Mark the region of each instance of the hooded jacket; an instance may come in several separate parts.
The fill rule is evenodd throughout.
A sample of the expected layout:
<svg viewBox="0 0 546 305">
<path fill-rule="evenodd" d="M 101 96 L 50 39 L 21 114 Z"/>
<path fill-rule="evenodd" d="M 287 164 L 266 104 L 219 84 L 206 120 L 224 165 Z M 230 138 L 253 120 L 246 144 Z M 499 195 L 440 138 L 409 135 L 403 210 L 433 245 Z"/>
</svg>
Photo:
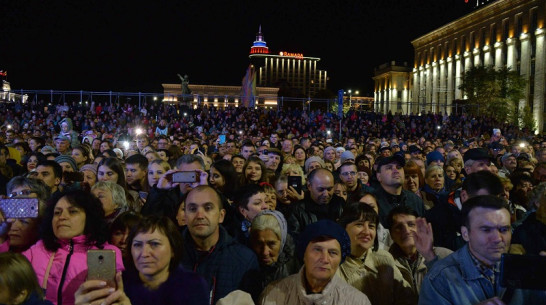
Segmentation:
<svg viewBox="0 0 546 305">
<path fill-rule="evenodd" d="M 46 299 L 56 304 L 70 305 L 75 303 L 74 294 L 81 284 L 86 281 L 87 275 L 87 250 L 100 248 L 93 246 L 91 247 L 85 244 L 86 238 L 83 234 L 68 240 L 60 240 L 60 247 L 56 252 L 52 252 L 46 249 L 44 244 L 41 240 L 22 253 L 31 263 L 36 273 L 40 285 L 42 285 L 49 262 L 52 255 L 54 256 L 47 280 L 47 286 L 45 292 Z M 110 250 L 114 250 L 116 254 L 116 271 L 124 271 L 121 252 L 118 248 L 105 242 L 103 249 Z"/>
<path fill-rule="evenodd" d="M 65 118 L 60 121 L 59 126 L 63 125 L 61 124 L 63 123 L 67 123 L 68 129 L 69 130 L 65 133 L 61 131 L 59 134 L 66 136 L 70 139 L 70 143 L 71 147 L 74 147 L 80 145 L 79 139 L 78 136 L 78 132 L 74 131 L 73 128 L 73 124 L 71 119 L 69 118 Z"/>
</svg>

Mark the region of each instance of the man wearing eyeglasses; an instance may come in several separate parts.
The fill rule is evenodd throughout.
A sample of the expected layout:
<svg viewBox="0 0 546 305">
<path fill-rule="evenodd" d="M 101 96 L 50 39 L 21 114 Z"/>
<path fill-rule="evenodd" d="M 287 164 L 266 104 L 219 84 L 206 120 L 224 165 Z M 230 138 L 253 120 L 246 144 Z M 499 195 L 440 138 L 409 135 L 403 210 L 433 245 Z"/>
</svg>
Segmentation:
<svg viewBox="0 0 546 305">
<path fill-rule="evenodd" d="M 347 188 L 347 202 L 358 201 L 359 194 L 361 189 L 361 183 L 357 176 L 357 167 L 355 163 L 350 161 L 345 161 L 347 162 L 342 163 L 339 169 L 339 177 L 342 182 Z"/>
</svg>

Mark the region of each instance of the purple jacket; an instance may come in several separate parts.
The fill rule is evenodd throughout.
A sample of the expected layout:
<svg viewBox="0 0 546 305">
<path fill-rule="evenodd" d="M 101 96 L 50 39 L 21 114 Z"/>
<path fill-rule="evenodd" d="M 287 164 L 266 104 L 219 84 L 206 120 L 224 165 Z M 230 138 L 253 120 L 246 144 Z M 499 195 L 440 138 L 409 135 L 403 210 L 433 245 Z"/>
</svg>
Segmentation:
<svg viewBox="0 0 546 305">
<path fill-rule="evenodd" d="M 61 247 L 54 253 L 47 250 L 41 240 L 22 253 L 31 263 L 36 273 L 40 285 L 42 286 L 44 277 L 52 254 L 54 256 L 47 281 L 46 299 L 56 304 L 70 305 L 75 303 L 74 294 L 81 284 L 86 281 L 87 275 L 87 250 L 99 248 L 85 245 L 85 236 L 81 235 L 76 237 L 71 240 L 60 240 Z M 105 242 L 102 249 L 114 250 L 116 254 L 116 267 L 117 271 L 124 271 L 121 252 L 118 248 Z M 60 282 L 63 281 L 62 290 L 62 300 L 58 300 Z M 69 260 L 64 279 L 61 278 L 68 258 Z"/>
<path fill-rule="evenodd" d="M 195 273 L 184 269 L 181 267 L 178 268 L 169 273 L 169 278 L 155 290 L 151 290 L 145 287 L 144 283 L 140 280 L 138 271 L 133 268 L 129 268 L 123 275 L 124 290 L 133 305 L 146 305 L 150 304 L 154 305 L 182 305 L 186 304 L 197 305 L 208 305 L 210 296 L 208 284 L 202 277 Z"/>
</svg>

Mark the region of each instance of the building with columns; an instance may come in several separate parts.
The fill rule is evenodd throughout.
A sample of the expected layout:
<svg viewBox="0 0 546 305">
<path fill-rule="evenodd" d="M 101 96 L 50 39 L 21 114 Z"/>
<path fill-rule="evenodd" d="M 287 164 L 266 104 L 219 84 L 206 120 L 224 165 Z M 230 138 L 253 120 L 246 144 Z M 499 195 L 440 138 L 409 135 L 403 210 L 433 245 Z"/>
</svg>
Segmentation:
<svg viewBox="0 0 546 305">
<path fill-rule="evenodd" d="M 400 63 L 393 61 L 389 63 L 385 63 L 374 69 L 374 76 L 373 78 L 375 86 L 374 91 L 374 109 L 378 112 L 385 112 L 392 111 L 393 113 L 397 112 L 405 114 L 411 112 L 409 100 L 410 100 L 410 90 L 411 68 L 409 67 L 407 62 Z"/>
<path fill-rule="evenodd" d="M 464 93 L 459 89 L 464 73 L 473 66 L 481 66 L 507 67 L 517 72 L 527 80 L 528 85 L 525 91 L 525 98 L 520 101 L 519 106 L 529 105 L 537 125 L 538 133 L 544 131 L 546 83 L 545 77 L 546 57 L 545 30 L 546 0 L 497 0 L 489 3 L 462 17 L 416 39 L 411 42 L 414 48 L 414 64 L 409 83 L 410 92 L 408 100 L 387 102 L 388 91 L 399 90 L 399 83 L 392 81 L 389 86 L 378 86 L 380 78 L 376 79 L 376 107 L 383 101 L 384 106 L 382 111 L 402 112 L 406 113 L 426 111 L 451 113 L 454 109 L 455 101 L 464 99 Z"/>
<path fill-rule="evenodd" d="M 199 106 L 213 106 L 218 108 L 237 107 L 241 106 L 242 99 L 241 94 L 241 86 L 212 85 L 190 84 L 188 86 L 191 91 L 191 96 L 181 96 L 182 87 L 180 83 L 174 84 L 163 83 L 162 85 L 165 96 L 163 102 L 172 103 L 177 103 L 183 101 L 191 107 L 196 108 Z M 279 88 L 269 87 L 256 87 L 256 100 L 255 107 L 263 107 L 277 109 L 278 105 L 277 96 Z"/>
<path fill-rule="evenodd" d="M 305 57 L 303 53 L 293 52 L 281 51 L 276 54 L 271 53 L 265 42 L 260 26 L 256 39 L 250 49 L 249 59 L 256 70 L 256 85 L 264 87 L 281 87 L 287 85 L 296 91 L 302 96 L 307 97 L 311 97 L 321 90 L 326 89 L 328 77 L 327 71 L 318 69 L 317 64 L 321 58 L 313 57 Z"/>
</svg>

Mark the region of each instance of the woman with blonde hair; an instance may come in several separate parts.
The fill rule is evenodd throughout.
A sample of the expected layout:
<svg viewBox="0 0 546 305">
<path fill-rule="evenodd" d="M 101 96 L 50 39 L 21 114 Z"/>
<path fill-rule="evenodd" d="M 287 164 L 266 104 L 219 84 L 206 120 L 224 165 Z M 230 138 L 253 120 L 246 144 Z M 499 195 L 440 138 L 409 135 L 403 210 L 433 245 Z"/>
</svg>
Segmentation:
<svg viewBox="0 0 546 305">
<path fill-rule="evenodd" d="M 147 175 L 148 175 L 148 183 L 150 188 L 153 188 L 154 185 L 156 185 L 160 177 L 164 174 L 171 169 L 171 167 L 169 163 L 161 159 L 155 159 L 149 163 Z"/>
<path fill-rule="evenodd" d="M 298 176 L 302 177 L 302 185 L 306 185 L 306 179 L 302 167 L 297 164 L 283 164 L 283 166 L 280 175 L 289 176 Z"/>
</svg>

